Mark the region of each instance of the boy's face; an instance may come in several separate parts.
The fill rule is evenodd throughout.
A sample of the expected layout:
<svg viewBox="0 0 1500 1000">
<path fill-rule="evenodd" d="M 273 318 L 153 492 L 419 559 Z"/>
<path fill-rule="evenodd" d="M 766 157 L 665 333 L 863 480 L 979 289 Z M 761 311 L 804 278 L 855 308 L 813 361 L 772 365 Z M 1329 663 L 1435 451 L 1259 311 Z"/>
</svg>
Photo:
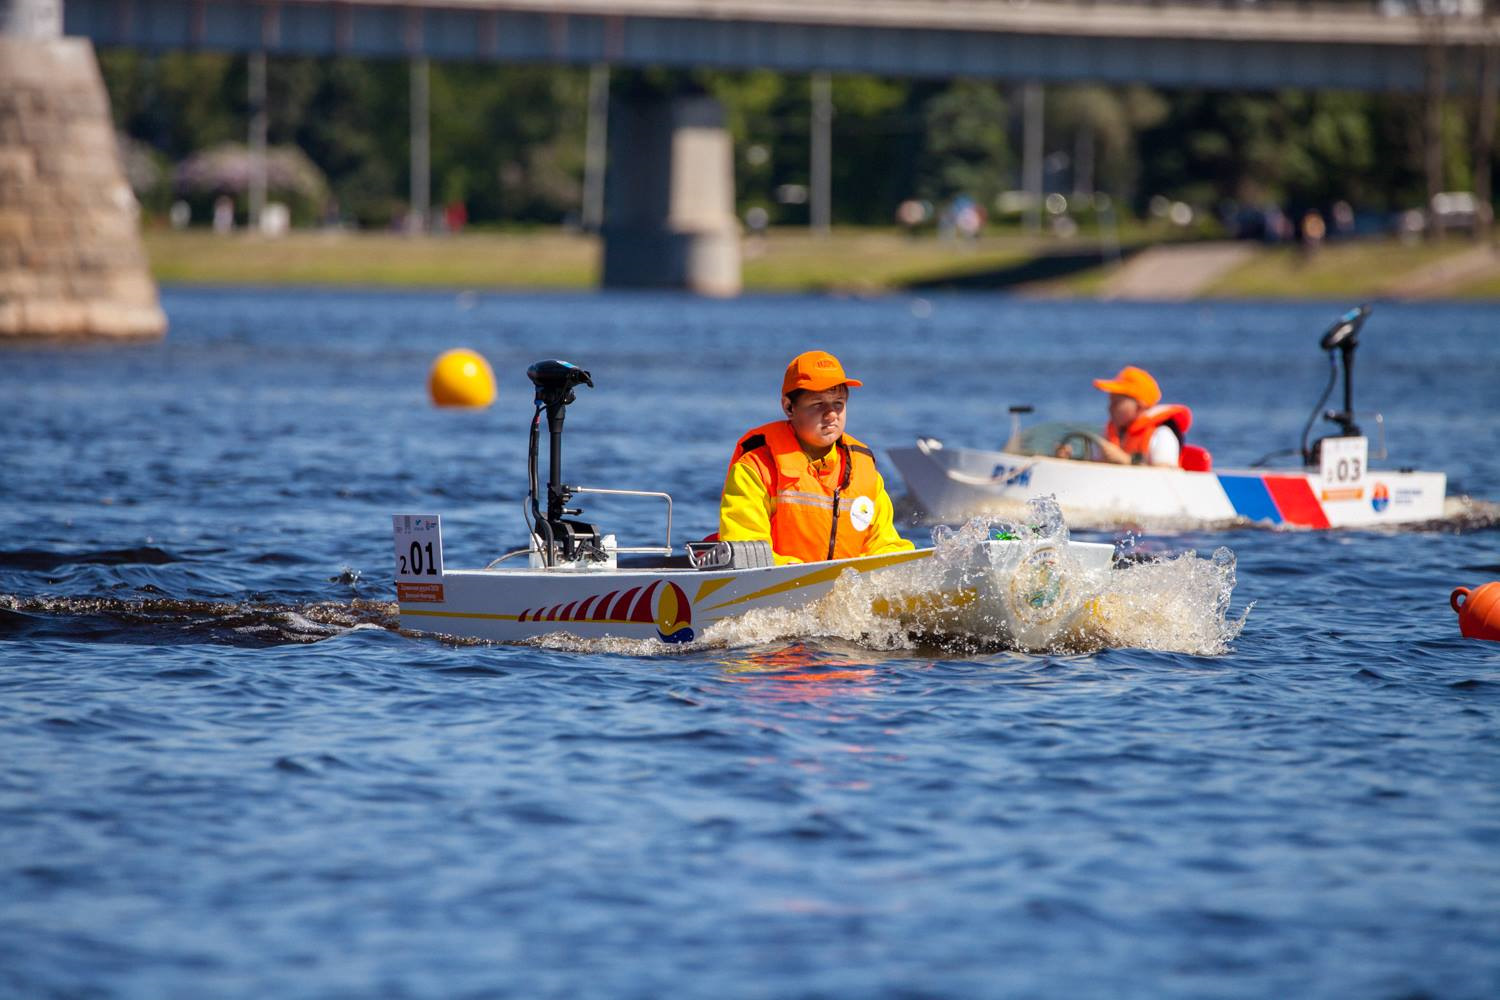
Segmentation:
<svg viewBox="0 0 1500 1000">
<path fill-rule="evenodd" d="M 846 422 L 846 408 L 849 392 L 847 385 L 841 385 L 817 392 L 805 391 L 793 405 L 789 397 L 783 397 L 783 406 L 800 441 L 810 448 L 821 450 L 832 446 L 843 435 Z"/>
</svg>

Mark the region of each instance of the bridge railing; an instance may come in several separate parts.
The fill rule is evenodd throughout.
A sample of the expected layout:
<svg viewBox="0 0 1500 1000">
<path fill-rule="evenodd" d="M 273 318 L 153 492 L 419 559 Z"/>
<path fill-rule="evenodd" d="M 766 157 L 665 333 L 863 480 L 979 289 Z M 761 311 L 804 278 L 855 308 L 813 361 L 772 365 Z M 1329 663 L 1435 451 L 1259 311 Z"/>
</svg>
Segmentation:
<svg viewBox="0 0 1500 1000">
<path fill-rule="evenodd" d="M 1477 18 L 1489 13 L 1500 13 L 1500 0 L 980 0 L 989 5 L 1023 9 L 1029 7 L 1171 7 L 1275 13 L 1362 13 L 1386 17 L 1420 17 Z M 904 4 L 909 0 L 890 0 Z"/>
<path fill-rule="evenodd" d="M 1323 16 L 1353 13 L 1395 19 L 1479 19 L 1489 15 L 1500 17 L 1500 0 L 977 0 L 981 5 L 992 8 L 1034 9 L 1147 8 L 1177 8 L 1282 15 L 1306 14 Z M 721 5 L 738 6 L 735 0 L 707 0 L 701 5 L 710 8 Z M 909 5 L 911 0 L 872 0 L 877 4 L 887 3 Z M 956 3 L 974 4 L 976 0 L 950 0 Z M 940 6 L 949 0 L 935 0 Z"/>
</svg>

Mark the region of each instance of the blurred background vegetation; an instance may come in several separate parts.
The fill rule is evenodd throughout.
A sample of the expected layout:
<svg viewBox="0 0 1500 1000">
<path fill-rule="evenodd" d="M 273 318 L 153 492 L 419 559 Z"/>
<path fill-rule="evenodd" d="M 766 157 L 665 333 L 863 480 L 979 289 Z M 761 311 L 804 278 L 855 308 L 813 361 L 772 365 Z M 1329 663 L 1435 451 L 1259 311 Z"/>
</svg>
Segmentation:
<svg viewBox="0 0 1500 1000">
<path fill-rule="evenodd" d="M 1247 209 L 1278 208 L 1290 218 L 1343 201 L 1372 226 L 1396 211 L 1427 206 L 1422 96 L 1285 92 L 1253 94 L 1138 87 L 1054 86 L 1045 93 L 1046 190 L 1108 193 L 1124 216 L 1146 217 L 1162 199 L 1187 203 L 1201 216 L 1221 221 Z M 998 194 L 1019 187 L 1019 89 L 994 82 L 903 80 L 843 75 L 833 79 L 833 223 L 892 226 L 898 205 L 909 198 L 944 203 L 965 195 L 995 214 Z M 468 225 L 522 227 L 575 222 L 580 212 L 589 75 L 583 68 L 446 64 L 431 66 L 431 196 L 436 210 L 461 203 Z M 274 58 L 269 61 L 269 144 L 284 166 L 271 172 L 272 197 L 289 204 L 294 220 L 381 229 L 401 220 L 409 187 L 409 66 L 403 61 Z M 131 178 L 149 216 L 164 217 L 175 200 L 189 203 L 194 223 L 206 223 L 215 192 L 238 195 L 236 172 L 248 127 L 247 64 L 243 56 L 197 53 L 153 55 L 105 50 L 99 57 Z M 738 212 L 762 209 L 770 226 L 804 224 L 809 206 L 786 193 L 808 183 L 811 105 L 809 77 L 770 73 L 615 71 L 614 88 L 641 83 L 705 90 L 723 101 L 735 144 Z M 1443 111 L 1443 190 L 1474 189 L 1477 88 L 1474 97 L 1449 99 Z"/>
</svg>

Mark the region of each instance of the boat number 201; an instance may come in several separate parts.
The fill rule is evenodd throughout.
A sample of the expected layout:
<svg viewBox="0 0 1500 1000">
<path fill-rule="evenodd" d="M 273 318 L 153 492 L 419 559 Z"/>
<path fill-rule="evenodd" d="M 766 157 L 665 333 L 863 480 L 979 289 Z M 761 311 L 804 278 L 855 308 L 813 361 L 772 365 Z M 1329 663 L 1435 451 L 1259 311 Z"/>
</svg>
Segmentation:
<svg viewBox="0 0 1500 1000">
<path fill-rule="evenodd" d="M 438 575 L 437 565 L 434 556 L 432 542 L 428 541 L 424 545 L 417 541 L 413 541 L 410 546 L 408 554 L 404 554 L 399 557 L 400 563 L 400 575 Z"/>
</svg>

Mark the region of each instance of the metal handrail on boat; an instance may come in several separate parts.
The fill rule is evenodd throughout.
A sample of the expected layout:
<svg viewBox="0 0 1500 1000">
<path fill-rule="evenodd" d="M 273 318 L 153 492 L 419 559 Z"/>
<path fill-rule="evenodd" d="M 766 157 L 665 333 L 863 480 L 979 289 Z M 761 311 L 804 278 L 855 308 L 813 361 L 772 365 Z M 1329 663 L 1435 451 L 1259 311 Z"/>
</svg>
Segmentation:
<svg viewBox="0 0 1500 1000">
<path fill-rule="evenodd" d="M 666 533 L 665 544 L 661 546 L 636 546 L 616 547 L 613 551 L 618 554 L 640 554 L 671 555 L 673 551 L 671 541 L 673 514 L 673 502 L 671 496 L 665 492 L 579 487 L 570 487 L 571 492 L 601 495 L 655 497 L 663 499 L 666 504 Z M 496 558 L 486 565 L 484 569 L 490 569 L 509 559 L 535 551 L 533 546 L 508 552 Z M 531 523 L 528 511 L 523 503 L 523 510 L 529 527 Z M 531 536 L 536 537 L 534 527 Z"/>
<path fill-rule="evenodd" d="M 673 502 L 671 496 L 665 492 L 579 487 L 571 487 L 572 492 L 597 495 L 655 497 L 663 499 L 666 504 L 666 537 L 664 546 L 642 546 L 618 547 L 614 550 L 618 553 L 672 555 L 671 537 L 673 513 Z"/>
</svg>

